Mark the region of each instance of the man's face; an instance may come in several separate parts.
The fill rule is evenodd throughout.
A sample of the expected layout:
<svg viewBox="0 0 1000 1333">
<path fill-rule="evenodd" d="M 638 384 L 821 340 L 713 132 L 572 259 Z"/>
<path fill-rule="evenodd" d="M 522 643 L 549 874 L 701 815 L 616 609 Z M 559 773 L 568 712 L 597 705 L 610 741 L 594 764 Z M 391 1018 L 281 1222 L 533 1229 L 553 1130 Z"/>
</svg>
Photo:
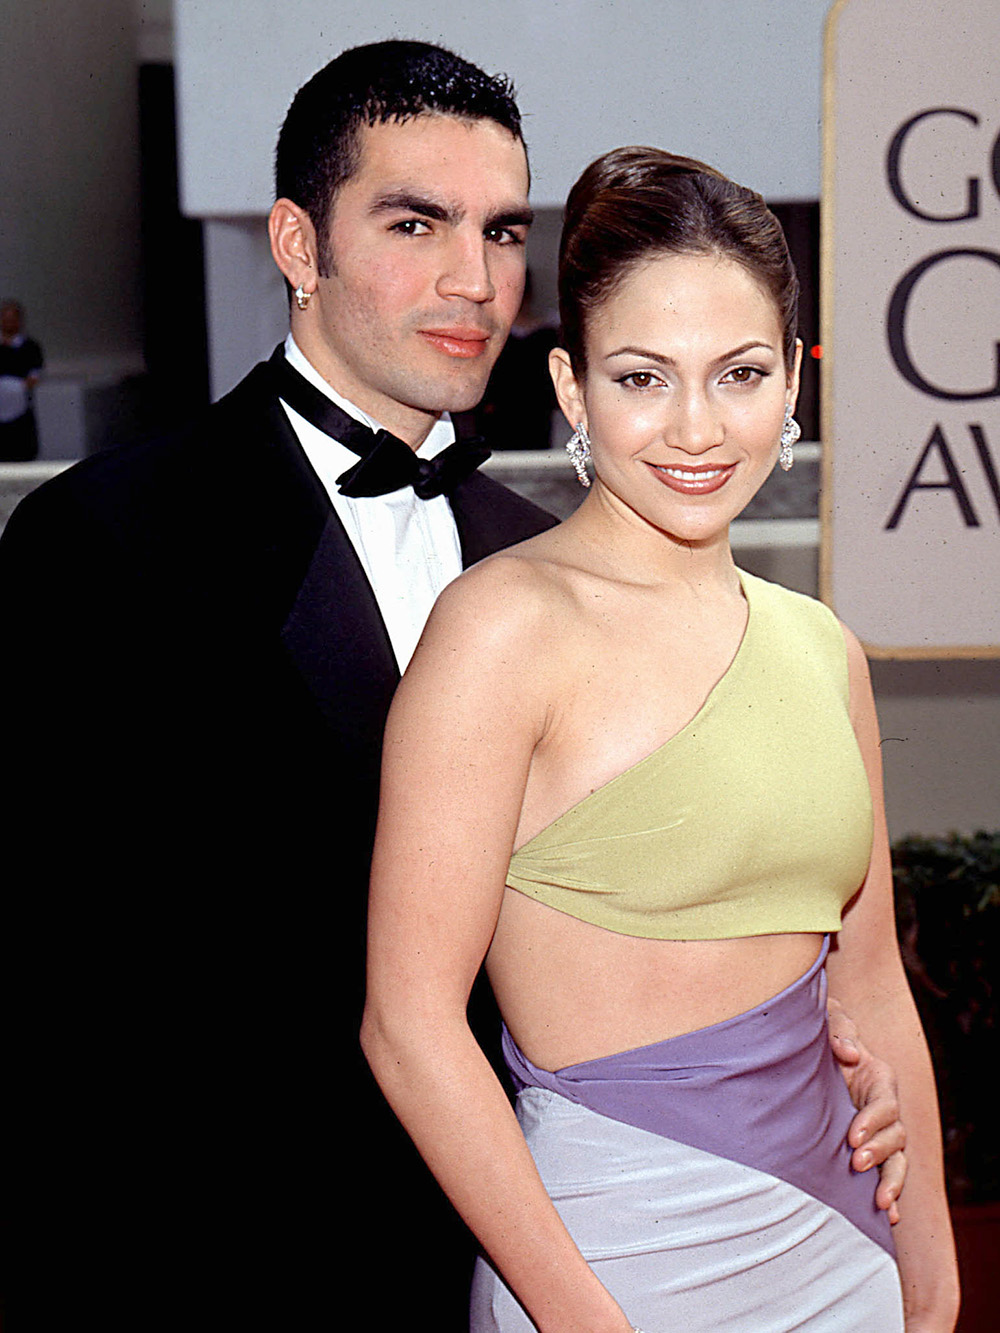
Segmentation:
<svg viewBox="0 0 1000 1333">
<path fill-rule="evenodd" d="M 361 165 L 335 197 L 328 240 L 332 263 L 305 312 L 293 311 L 293 331 L 303 351 L 334 388 L 412 445 L 420 441 L 442 411 L 468 410 L 478 402 L 520 303 L 524 280 L 525 242 L 530 218 L 527 164 L 523 144 L 495 122 L 428 113 L 403 123 L 387 123 L 361 129 Z"/>
</svg>

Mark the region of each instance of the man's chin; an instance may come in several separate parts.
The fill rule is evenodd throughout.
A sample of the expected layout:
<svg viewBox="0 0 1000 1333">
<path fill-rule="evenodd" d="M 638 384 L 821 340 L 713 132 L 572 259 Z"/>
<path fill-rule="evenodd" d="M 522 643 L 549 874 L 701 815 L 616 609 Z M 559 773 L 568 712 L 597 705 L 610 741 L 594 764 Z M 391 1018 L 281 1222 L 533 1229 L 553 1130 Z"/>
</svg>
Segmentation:
<svg viewBox="0 0 1000 1333">
<path fill-rule="evenodd" d="M 474 379 L 467 377 L 460 380 L 456 378 L 447 383 L 437 385 L 435 392 L 422 395 L 425 401 L 419 405 L 419 410 L 430 411 L 437 415 L 447 412 L 452 413 L 469 411 L 478 406 L 485 392 L 489 373 Z M 434 402 L 437 406 L 429 407 L 429 402 Z"/>
</svg>

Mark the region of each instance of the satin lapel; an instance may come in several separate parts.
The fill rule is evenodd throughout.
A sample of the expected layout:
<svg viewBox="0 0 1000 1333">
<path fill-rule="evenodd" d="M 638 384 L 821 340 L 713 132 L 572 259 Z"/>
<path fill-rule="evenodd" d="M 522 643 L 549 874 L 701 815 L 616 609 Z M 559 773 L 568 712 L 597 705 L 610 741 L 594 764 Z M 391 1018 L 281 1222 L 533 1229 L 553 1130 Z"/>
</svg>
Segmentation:
<svg viewBox="0 0 1000 1333">
<path fill-rule="evenodd" d="M 320 709 L 342 734 L 349 731 L 363 743 L 366 737 L 381 737 L 389 705 L 400 676 L 386 629 L 371 587 L 344 528 L 331 508 L 308 568 L 283 629 L 281 637 Z"/>
<path fill-rule="evenodd" d="M 477 472 L 457 487 L 450 500 L 460 539 L 464 567 L 468 567 L 489 555 L 536 535 L 557 522 L 553 517 L 512 493 L 508 488 Z"/>
</svg>

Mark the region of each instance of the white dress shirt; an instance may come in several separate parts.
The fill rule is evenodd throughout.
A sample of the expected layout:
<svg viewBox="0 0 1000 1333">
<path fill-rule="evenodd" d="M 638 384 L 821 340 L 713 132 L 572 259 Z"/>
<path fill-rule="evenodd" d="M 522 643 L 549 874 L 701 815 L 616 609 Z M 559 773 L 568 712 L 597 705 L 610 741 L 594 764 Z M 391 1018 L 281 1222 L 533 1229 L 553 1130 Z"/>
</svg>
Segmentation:
<svg viewBox="0 0 1000 1333">
<path fill-rule="evenodd" d="M 379 497 L 346 497 L 337 490 L 336 479 L 357 462 L 357 455 L 303 418 L 282 400 L 282 405 L 309 461 L 326 490 L 367 575 L 377 601 L 401 673 L 406 668 L 437 596 L 462 570 L 460 542 L 451 506 L 444 495 L 422 501 L 409 486 Z M 289 334 L 283 347 L 289 363 L 314 386 L 355 419 L 377 431 L 383 426 L 336 392 L 311 365 Z M 417 451 L 417 457 L 431 459 L 454 441 L 454 429 L 447 414 L 436 423 Z"/>
</svg>

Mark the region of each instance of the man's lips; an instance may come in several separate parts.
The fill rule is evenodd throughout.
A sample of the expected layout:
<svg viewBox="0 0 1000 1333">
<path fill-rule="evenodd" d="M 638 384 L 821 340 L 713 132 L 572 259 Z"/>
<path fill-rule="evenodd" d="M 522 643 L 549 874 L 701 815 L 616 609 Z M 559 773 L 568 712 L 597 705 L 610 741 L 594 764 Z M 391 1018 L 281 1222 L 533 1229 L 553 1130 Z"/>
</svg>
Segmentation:
<svg viewBox="0 0 1000 1333">
<path fill-rule="evenodd" d="M 482 355 L 488 346 L 490 337 L 489 333 L 480 328 L 456 328 L 426 329 L 420 330 L 420 335 L 438 350 L 452 357 L 465 358 L 473 358 Z"/>
<path fill-rule="evenodd" d="M 702 495 L 711 493 L 721 488 L 728 480 L 735 470 L 737 464 L 721 465 L 657 465 L 649 463 L 647 465 L 656 477 L 666 486 L 677 493 L 691 495 Z"/>
</svg>

